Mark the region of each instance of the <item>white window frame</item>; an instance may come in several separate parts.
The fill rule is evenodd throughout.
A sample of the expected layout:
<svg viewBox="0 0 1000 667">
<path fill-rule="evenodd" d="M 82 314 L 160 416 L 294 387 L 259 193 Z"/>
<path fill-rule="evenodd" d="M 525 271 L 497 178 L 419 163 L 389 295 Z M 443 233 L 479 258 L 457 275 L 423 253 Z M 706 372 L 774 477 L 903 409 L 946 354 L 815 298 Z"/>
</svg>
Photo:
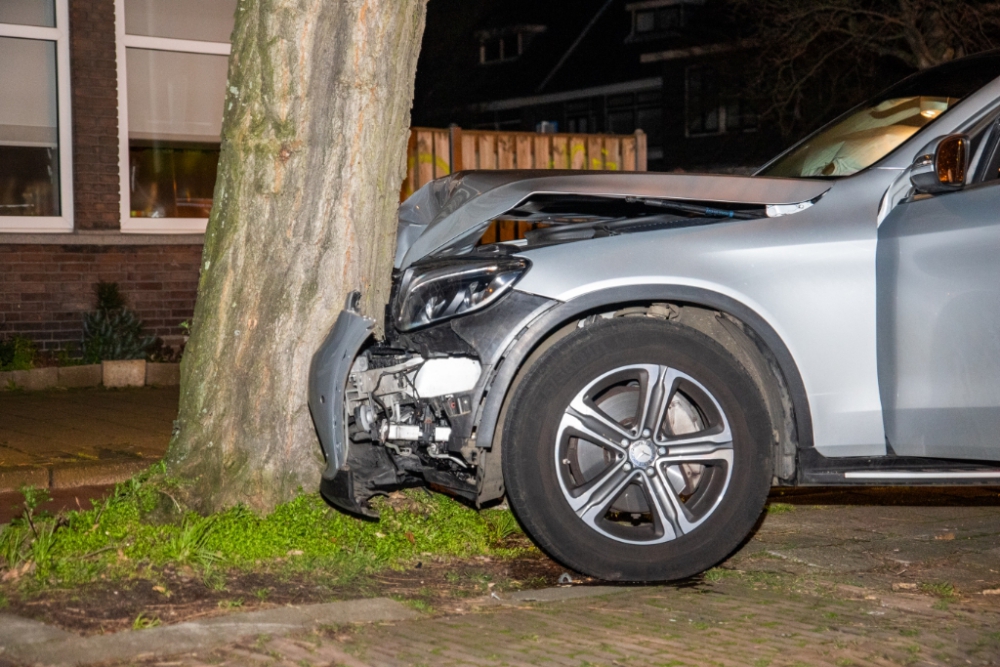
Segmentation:
<svg viewBox="0 0 1000 667">
<path fill-rule="evenodd" d="M 185 234 L 204 233 L 208 222 L 208 218 L 131 218 L 130 185 L 129 179 L 130 167 L 128 120 L 128 100 L 126 52 L 127 48 L 211 55 L 230 55 L 231 45 L 227 43 L 144 36 L 126 34 L 125 23 L 125 0 L 115 0 L 116 52 L 118 87 L 120 206 L 121 233 Z"/>
<path fill-rule="evenodd" d="M 0 37 L 19 38 L 55 42 L 56 48 L 56 79 L 60 185 L 60 216 L 0 216 L 0 233 L 61 233 L 72 232 L 74 227 L 73 216 L 74 207 L 73 188 L 72 102 L 70 76 L 68 0 L 55 0 L 55 28 L 0 23 Z"/>
</svg>

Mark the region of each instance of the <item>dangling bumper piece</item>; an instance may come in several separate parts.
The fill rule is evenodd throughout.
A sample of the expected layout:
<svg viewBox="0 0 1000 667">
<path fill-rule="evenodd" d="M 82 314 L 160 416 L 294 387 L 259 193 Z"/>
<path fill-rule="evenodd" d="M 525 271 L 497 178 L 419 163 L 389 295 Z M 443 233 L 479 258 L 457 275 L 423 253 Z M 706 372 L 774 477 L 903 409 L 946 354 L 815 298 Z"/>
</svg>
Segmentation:
<svg viewBox="0 0 1000 667">
<path fill-rule="evenodd" d="M 308 405 L 327 463 L 326 468 L 322 475 L 321 492 L 328 501 L 349 512 L 366 514 L 354 498 L 351 471 L 346 467 L 349 445 L 344 407 L 344 393 L 354 359 L 374 328 L 375 320 L 361 316 L 357 309 L 361 293 L 353 291 L 348 297 L 344 308 L 326 339 L 313 357 L 310 368 Z"/>
</svg>

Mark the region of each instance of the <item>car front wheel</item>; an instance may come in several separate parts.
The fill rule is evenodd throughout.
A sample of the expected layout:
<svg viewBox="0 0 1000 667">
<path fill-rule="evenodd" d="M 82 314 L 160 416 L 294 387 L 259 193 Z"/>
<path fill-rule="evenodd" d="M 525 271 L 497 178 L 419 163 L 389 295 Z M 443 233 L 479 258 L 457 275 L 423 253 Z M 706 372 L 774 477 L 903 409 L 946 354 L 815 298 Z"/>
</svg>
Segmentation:
<svg viewBox="0 0 1000 667">
<path fill-rule="evenodd" d="M 670 321 L 639 317 L 605 319 L 577 330 L 552 345 L 525 374 L 509 404 L 502 443 L 502 465 L 509 503 L 529 535 L 553 558 L 580 572 L 607 580 L 638 581 L 674 580 L 697 574 L 727 557 L 750 532 L 761 512 L 769 488 L 771 426 L 763 400 L 745 368 L 719 344 L 702 333 Z"/>
</svg>

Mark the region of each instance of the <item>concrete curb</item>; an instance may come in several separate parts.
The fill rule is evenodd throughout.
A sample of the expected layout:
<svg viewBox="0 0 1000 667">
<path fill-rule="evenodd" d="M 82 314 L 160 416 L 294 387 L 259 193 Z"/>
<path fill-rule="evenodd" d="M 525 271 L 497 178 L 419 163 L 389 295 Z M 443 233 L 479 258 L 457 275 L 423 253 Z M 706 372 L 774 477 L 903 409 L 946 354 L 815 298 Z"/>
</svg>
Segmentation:
<svg viewBox="0 0 1000 667">
<path fill-rule="evenodd" d="M 38 368 L 29 370 L 0 372 L 0 392 L 19 389 L 27 391 L 97 387 L 103 385 L 110 388 L 150 386 L 179 386 L 180 372 L 180 363 L 126 362 L 110 362 L 111 371 L 105 366 L 108 362 L 88 365 Z M 135 364 L 135 368 L 124 370 L 129 364 Z M 122 377 L 123 372 L 132 374 L 127 378 Z"/>
<path fill-rule="evenodd" d="M 158 658 L 213 649 L 250 637 L 262 635 L 282 635 L 326 625 L 403 621 L 421 617 L 420 613 L 400 602 L 385 598 L 375 598 L 293 607 L 285 607 L 253 612 L 242 612 L 169 626 L 97 636 L 81 637 L 43 623 L 11 615 L 0 614 L 0 656 L 32 664 L 53 667 L 74 667 L 97 663 Z M 553 588 L 518 592 L 501 597 L 493 595 L 469 601 L 472 606 L 519 606 L 529 603 L 558 602 L 630 592 L 633 588 L 608 586 Z"/>
<path fill-rule="evenodd" d="M 13 616 L 0 614 L 0 655 L 16 660 L 55 667 L 83 665 L 104 662 L 144 659 L 213 649 L 247 637 L 286 634 L 319 626 L 409 620 L 419 616 L 419 612 L 392 599 L 376 598 L 233 614 L 169 626 L 90 637 L 80 637 L 38 622 Z"/>
<path fill-rule="evenodd" d="M 53 489 L 66 489 L 87 486 L 104 486 L 123 482 L 146 469 L 158 460 L 151 459 L 112 459 L 100 461 L 58 464 L 34 467 L 30 466 L 0 468 L 0 493 L 16 492 L 23 486 L 30 486 Z"/>
</svg>

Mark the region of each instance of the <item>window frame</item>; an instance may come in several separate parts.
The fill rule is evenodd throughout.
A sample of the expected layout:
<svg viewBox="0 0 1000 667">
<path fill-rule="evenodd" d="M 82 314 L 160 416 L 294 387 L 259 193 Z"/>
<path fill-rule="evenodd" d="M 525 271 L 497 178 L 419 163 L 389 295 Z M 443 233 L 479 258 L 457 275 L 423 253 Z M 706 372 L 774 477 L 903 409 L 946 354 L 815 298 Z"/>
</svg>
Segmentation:
<svg viewBox="0 0 1000 667">
<path fill-rule="evenodd" d="M 125 24 L 125 0 L 115 0 L 116 59 L 118 87 L 118 107 L 120 227 L 122 233 L 159 234 L 196 234 L 205 232 L 209 218 L 140 218 L 131 216 L 130 185 L 129 178 L 130 168 L 127 70 L 127 49 L 131 48 L 157 51 L 229 56 L 231 51 L 230 43 L 135 35 L 127 34 Z"/>
<path fill-rule="evenodd" d="M 728 128 L 728 106 L 734 100 L 742 106 L 746 101 L 739 95 L 724 95 L 717 87 L 715 95 L 717 99 L 714 107 L 702 104 L 703 112 L 702 117 L 714 110 L 717 115 L 717 129 L 712 131 L 705 130 L 697 131 L 691 131 L 692 108 L 691 77 L 693 71 L 700 71 L 702 75 L 702 94 L 704 94 L 704 74 L 708 73 L 715 78 L 715 85 L 719 86 L 717 70 L 709 63 L 697 63 L 684 67 L 684 118 L 685 138 L 700 138 L 756 132 L 760 125 L 742 125 L 742 117 L 746 115 L 740 111 L 741 123 L 739 127 Z"/>
<path fill-rule="evenodd" d="M 74 231 L 72 115 L 72 101 L 70 71 L 68 0 L 55 0 L 55 27 L 47 27 L 0 23 L 0 38 L 14 38 L 54 42 L 56 49 L 56 94 L 59 150 L 60 216 L 0 216 L 0 233 L 65 233 Z"/>
</svg>

